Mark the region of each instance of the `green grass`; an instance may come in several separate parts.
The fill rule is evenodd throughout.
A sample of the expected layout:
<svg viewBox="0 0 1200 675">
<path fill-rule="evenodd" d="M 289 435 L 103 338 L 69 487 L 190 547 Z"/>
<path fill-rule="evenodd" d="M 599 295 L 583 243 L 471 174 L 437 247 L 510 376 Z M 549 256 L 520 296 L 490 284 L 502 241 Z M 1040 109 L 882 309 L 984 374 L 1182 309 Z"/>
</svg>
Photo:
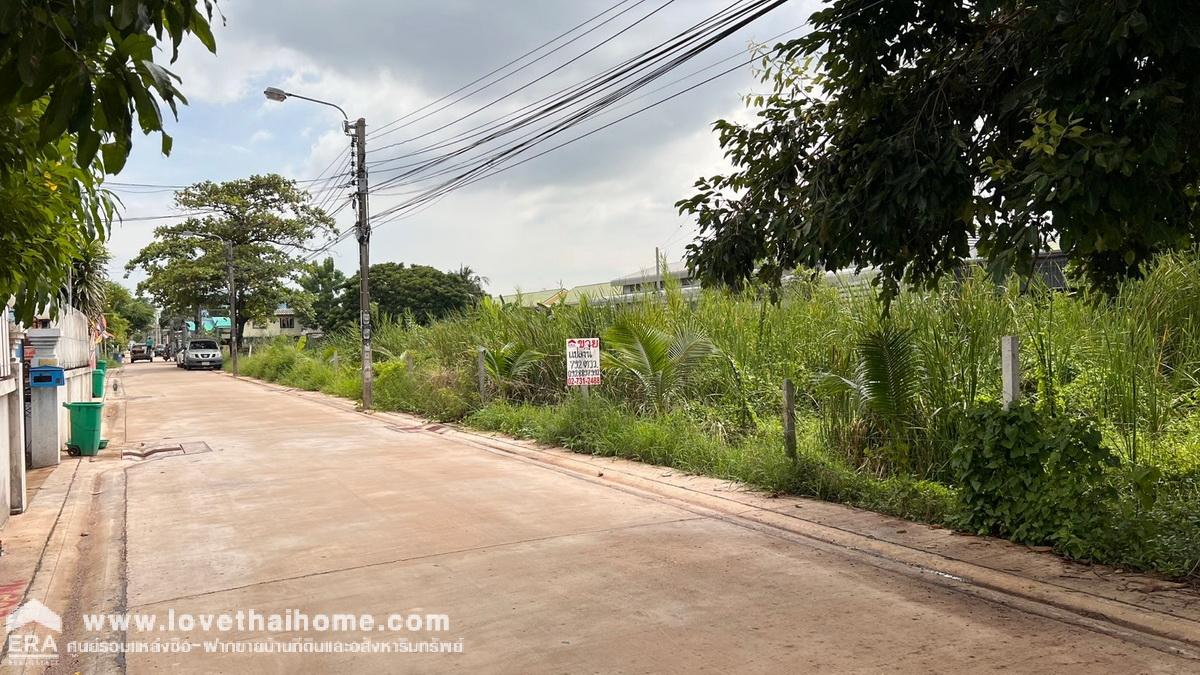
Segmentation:
<svg viewBox="0 0 1200 675">
<path fill-rule="evenodd" d="M 558 446 L 588 454 L 619 457 L 673 468 L 689 473 L 738 481 L 771 492 L 808 496 L 845 503 L 921 522 L 946 523 L 952 517 L 956 506 L 952 490 L 940 484 L 899 477 L 878 481 L 857 473 L 818 450 L 815 435 L 808 434 L 794 461 L 781 454 L 782 441 L 781 429 L 773 428 L 731 441 L 713 437 L 684 415 L 674 414 L 657 417 L 640 417 L 596 396 L 587 401 L 574 397 L 560 404 L 548 406 L 494 402 L 476 411 L 463 421 L 467 426 Z"/>
</svg>

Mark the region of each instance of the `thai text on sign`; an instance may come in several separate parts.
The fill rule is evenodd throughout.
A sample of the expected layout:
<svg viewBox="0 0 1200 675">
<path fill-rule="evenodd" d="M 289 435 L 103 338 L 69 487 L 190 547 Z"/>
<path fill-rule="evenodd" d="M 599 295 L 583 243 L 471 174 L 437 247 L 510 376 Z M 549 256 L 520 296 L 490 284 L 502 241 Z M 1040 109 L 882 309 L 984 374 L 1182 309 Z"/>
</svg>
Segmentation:
<svg viewBox="0 0 1200 675">
<path fill-rule="evenodd" d="M 600 356 L 600 338 L 579 338 L 567 340 L 566 350 L 567 368 L 567 386 L 597 386 L 601 384 Z"/>
</svg>

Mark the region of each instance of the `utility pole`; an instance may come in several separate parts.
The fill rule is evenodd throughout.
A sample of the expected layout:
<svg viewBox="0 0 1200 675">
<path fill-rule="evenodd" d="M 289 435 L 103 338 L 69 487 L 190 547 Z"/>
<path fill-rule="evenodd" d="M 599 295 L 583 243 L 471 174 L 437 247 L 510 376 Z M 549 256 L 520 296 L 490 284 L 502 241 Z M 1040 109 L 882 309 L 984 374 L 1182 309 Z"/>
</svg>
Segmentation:
<svg viewBox="0 0 1200 675">
<path fill-rule="evenodd" d="M 239 376 L 238 363 L 236 295 L 234 268 L 234 249 L 232 240 L 225 240 L 227 259 L 227 273 L 230 315 L 230 352 L 232 363 L 233 374 L 235 378 Z"/>
<path fill-rule="evenodd" d="M 371 231 L 368 206 L 368 182 L 366 162 L 366 123 L 364 118 L 358 118 L 354 124 L 354 138 L 356 153 L 357 223 L 357 235 L 359 246 L 360 316 L 362 364 L 362 401 L 364 410 L 371 410 L 373 401 L 373 366 L 371 342 L 372 332 L 370 309 L 369 274 L 369 246 Z"/>
<path fill-rule="evenodd" d="M 356 186 L 357 216 L 356 229 L 360 252 L 360 325 L 362 340 L 362 386 L 363 410 L 372 409 L 373 372 L 372 367 L 370 300 L 369 287 L 369 243 L 371 231 L 369 220 L 368 195 L 368 183 L 366 163 L 366 123 L 364 118 L 358 118 L 352 126 L 344 109 L 333 103 L 282 90 L 275 87 L 268 87 L 263 92 L 267 99 L 281 102 L 292 97 L 331 107 L 343 114 L 345 132 L 351 136 L 356 154 L 355 178 Z"/>
</svg>

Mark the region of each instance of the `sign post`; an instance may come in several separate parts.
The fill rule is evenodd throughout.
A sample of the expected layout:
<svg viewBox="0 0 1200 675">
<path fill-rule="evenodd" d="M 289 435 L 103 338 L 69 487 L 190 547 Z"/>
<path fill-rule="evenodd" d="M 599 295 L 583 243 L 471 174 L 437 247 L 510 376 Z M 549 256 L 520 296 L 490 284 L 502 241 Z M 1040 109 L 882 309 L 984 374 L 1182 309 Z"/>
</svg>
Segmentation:
<svg viewBox="0 0 1200 675">
<path fill-rule="evenodd" d="M 567 387 L 580 387 L 583 397 L 587 397 L 591 386 L 601 385 L 600 353 L 600 338 L 569 338 L 566 343 Z"/>
</svg>

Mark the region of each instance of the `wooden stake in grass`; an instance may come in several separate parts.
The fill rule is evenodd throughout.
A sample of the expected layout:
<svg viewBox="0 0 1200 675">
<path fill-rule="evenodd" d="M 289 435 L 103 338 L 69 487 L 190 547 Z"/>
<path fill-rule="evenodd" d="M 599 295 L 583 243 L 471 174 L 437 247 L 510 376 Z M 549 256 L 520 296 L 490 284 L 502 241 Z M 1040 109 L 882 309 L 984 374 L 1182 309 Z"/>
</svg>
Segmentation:
<svg viewBox="0 0 1200 675">
<path fill-rule="evenodd" d="M 797 447 L 795 424 L 795 390 L 794 385 L 790 378 L 784 378 L 783 383 L 783 426 L 785 449 L 787 457 L 795 459 Z"/>
<path fill-rule="evenodd" d="M 487 399 L 486 382 L 487 377 L 485 363 L 485 349 L 482 347 L 478 347 L 476 360 L 477 370 L 478 389 L 481 401 L 486 403 Z"/>
<path fill-rule="evenodd" d="M 1020 373 L 1019 350 L 1019 337 L 1010 335 L 1001 337 L 1002 383 L 1003 408 L 1007 410 L 1010 406 L 1020 398 Z"/>
</svg>

